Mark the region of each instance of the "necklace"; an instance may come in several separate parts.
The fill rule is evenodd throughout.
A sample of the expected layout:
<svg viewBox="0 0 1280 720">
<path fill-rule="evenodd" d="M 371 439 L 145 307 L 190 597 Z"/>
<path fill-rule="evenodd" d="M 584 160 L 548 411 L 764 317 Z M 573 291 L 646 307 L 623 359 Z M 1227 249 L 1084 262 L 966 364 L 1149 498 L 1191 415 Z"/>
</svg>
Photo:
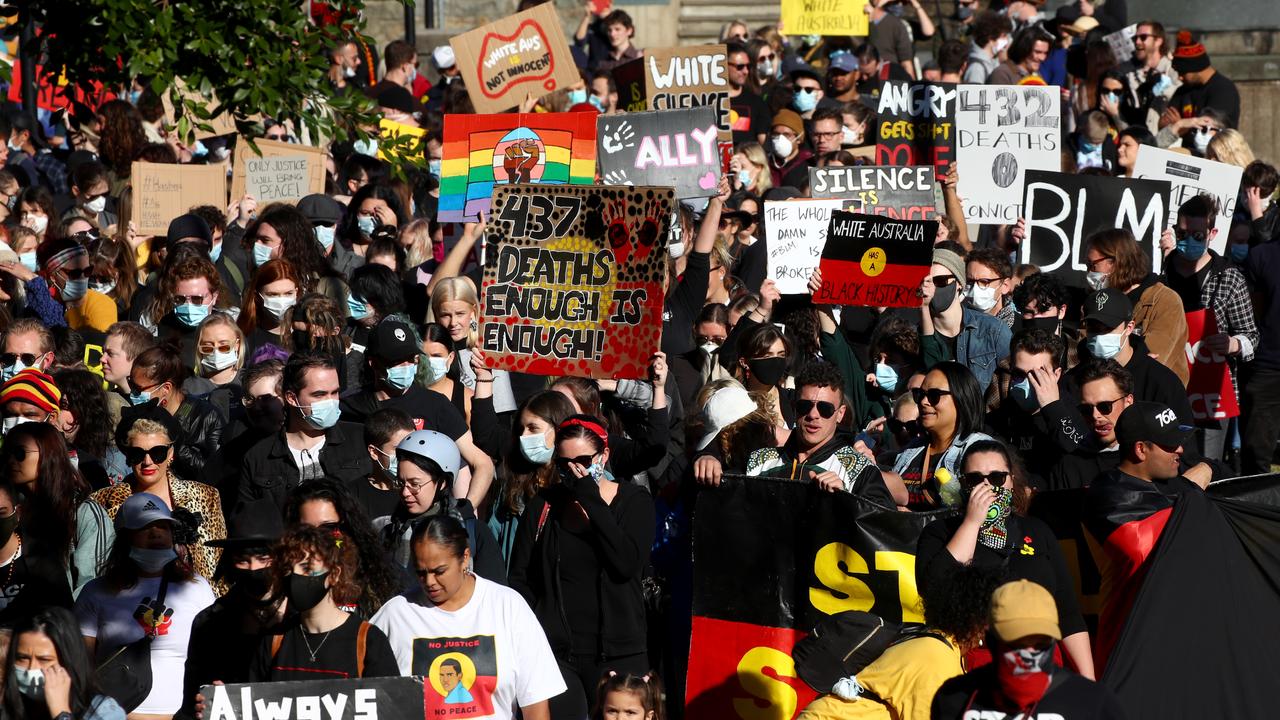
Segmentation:
<svg viewBox="0 0 1280 720">
<path fill-rule="evenodd" d="M 7 565 L 5 575 L 3 580 L 0 584 L 0 588 L 8 586 L 11 579 L 12 579 L 17 561 L 21 556 L 22 542 L 19 537 L 19 542 L 14 554 L 10 559 Z"/>
<path fill-rule="evenodd" d="M 312 650 L 308 640 L 307 641 L 306 633 L 301 626 L 298 626 L 299 632 L 303 640 L 312 663 L 316 662 L 318 652 L 319 652 L 327 640 L 332 630 L 325 632 L 324 636 L 316 648 Z"/>
</svg>

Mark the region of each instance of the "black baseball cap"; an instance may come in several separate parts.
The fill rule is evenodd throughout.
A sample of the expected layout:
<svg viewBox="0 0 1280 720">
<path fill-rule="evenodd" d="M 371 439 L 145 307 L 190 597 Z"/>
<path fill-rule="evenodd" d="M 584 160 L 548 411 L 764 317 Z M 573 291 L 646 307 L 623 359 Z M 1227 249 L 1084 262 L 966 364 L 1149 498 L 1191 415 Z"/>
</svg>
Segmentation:
<svg viewBox="0 0 1280 720">
<path fill-rule="evenodd" d="M 392 320 L 384 320 L 373 329 L 367 349 L 369 355 L 380 360 L 389 365 L 398 365 L 416 357 L 421 351 L 416 337 L 411 327 L 403 322 Z"/>
<path fill-rule="evenodd" d="M 1084 321 L 1094 320 L 1108 328 L 1114 328 L 1131 320 L 1133 313 L 1132 303 L 1124 293 L 1112 288 L 1107 288 L 1090 294 L 1086 297 Z"/>
<path fill-rule="evenodd" d="M 1183 445 L 1191 440 L 1194 434 L 1194 427 L 1184 424 L 1173 409 L 1162 403 L 1147 401 L 1139 401 L 1124 410 L 1118 420 L 1115 429 L 1116 437 L 1122 449 L 1126 449 L 1138 442 L 1150 442 L 1166 447 L 1174 447 Z"/>
</svg>

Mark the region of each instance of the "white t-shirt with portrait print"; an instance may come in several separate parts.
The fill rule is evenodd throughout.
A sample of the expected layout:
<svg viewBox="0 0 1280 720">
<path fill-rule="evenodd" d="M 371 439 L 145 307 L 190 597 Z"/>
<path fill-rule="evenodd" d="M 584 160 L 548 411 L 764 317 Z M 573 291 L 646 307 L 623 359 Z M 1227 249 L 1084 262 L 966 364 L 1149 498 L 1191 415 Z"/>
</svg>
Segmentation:
<svg viewBox="0 0 1280 720">
<path fill-rule="evenodd" d="M 516 709 L 551 699 L 567 689 L 541 625 L 523 597 L 511 589 L 477 576 L 474 594 L 465 607 L 453 612 L 434 607 L 420 588 L 388 601 L 370 621 L 387 635 L 403 676 L 423 676 L 429 685 L 425 694 L 426 717 L 464 717 L 470 720 L 508 720 L 514 717 Z"/>
</svg>

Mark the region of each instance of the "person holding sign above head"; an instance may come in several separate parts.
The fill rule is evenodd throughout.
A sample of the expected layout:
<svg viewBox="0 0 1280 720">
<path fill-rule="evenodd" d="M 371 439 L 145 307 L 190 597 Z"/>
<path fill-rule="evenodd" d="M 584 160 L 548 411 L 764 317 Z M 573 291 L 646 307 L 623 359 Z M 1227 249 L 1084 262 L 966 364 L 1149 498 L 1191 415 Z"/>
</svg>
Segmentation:
<svg viewBox="0 0 1280 720">
<path fill-rule="evenodd" d="M 1180 297 L 1151 272 L 1151 260 L 1128 229 L 1113 229 L 1098 232 L 1088 237 L 1086 254 L 1087 282 L 1093 290 L 1112 288 L 1124 293 L 1132 309 L 1132 322 L 1137 331 L 1135 340 L 1143 345 L 1142 354 L 1149 353 L 1176 374 L 1184 387 L 1190 377 L 1185 350 L 1188 333 L 1186 317 Z"/>
<path fill-rule="evenodd" d="M 430 517 L 416 527 L 411 540 L 414 570 L 419 586 L 387 602 L 370 622 L 387 634 L 402 675 L 417 675 L 430 679 L 423 698 L 428 717 L 442 717 L 452 709 L 459 718 L 465 713 L 494 720 L 512 720 L 518 711 L 525 720 L 552 720 L 549 701 L 565 692 L 566 685 L 538 619 L 519 593 L 470 572 L 471 553 L 464 524 L 448 514 Z M 471 703 L 447 703 L 451 696 L 458 701 L 463 694 L 446 687 L 441 678 L 445 664 L 452 660 L 462 669 L 460 684 L 471 698 Z M 579 714 L 555 717 L 586 717 L 585 691 Z"/>
<path fill-rule="evenodd" d="M 957 253 L 944 249 L 935 249 L 930 273 L 921 284 L 921 349 L 925 366 L 930 367 L 941 361 L 954 360 L 970 369 L 978 383 L 980 394 L 990 384 L 999 361 L 1007 356 L 1011 329 L 995 317 L 966 306 L 962 299 L 966 293 L 964 260 Z"/>
<path fill-rule="evenodd" d="M 1163 279 L 1180 298 L 1187 313 L 1211 312 L 1218 333 L 1208 335 L 1189 347 L 1196 349 L 1196 363 L 1206 363 L 1225 358 L 1232 384 L 1230 392 L 1234 395 L 1240 365 L 1251 360 L 1260 339 L 1248 286 L 1241 271 L 1209 248 L 1218 233 L 1213 224 L 1216 217 L 1216 202 L 1210 195 L 1198 195 L 1183 203 L 1178 210 L 1178 220 L 1173 232 L 1176 244 L 1163 269 Z M 1197 418 L 1196 425 L 1203 430 L 1199 438 L 1201 453 L 1207 458 L 1222 459 L 1227 435 L 1227 419 L 1219 417 L 1218 404 L 1203 397 L 1202 402 L 1209 406 L 1207 417 Z M 1219 385 L 1214 392 L 1227 389 Z M 1233 396 L 1227 403 L 1235 404 Z"/>
</svg>

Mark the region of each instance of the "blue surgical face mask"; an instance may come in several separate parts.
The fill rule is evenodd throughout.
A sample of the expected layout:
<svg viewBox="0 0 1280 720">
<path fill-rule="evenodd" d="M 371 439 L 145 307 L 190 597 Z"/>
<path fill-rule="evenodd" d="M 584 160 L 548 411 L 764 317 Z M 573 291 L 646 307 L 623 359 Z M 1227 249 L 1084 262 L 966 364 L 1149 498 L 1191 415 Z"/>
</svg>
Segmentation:
<svg viewBox="0 0 1280 720">
<path fill-rule="evenodd" d="M 387 368 L 384 372 L 384 378 L 388 385 L 399 391 L 403 391 L 410 387 L 416 377 L 417 369 L 416 363 L 404 365 Z"/>
<path fill-rule="evenodd" d="M 82 299 L 88 291 L 88 278 L 80 278 L 73 280 L 68 280 L 61 291 L 62 298 L 66 300 L 73 301 Z"/>
<path fill-rule="evenodd" d="M 161 571 L 171 562 L 177 559 L 178 555 L 173 548 L 144 548 L 132 547 L 129 552 L 129 557 L 143 572 L 152 573 L 157 573 Z"/>
<path fill-rule="evenodd" d="M 1250 246 L 1247 244 L 1242 243 L 1238 244 L 1232 244 L 1229 249 L 1231 259 L 1237 263 L 1241 263 L 1245 262 L 1249 254 Z"/>
<path fill-rule="evenodd" d="M 1080 143 L 1080 152 L 1086 154 L 1095 154 L 1101 150 L 1101 145 L 1082 140 Z"/>
<path fill-rule="evenodd" d="M 317 429 L 328 429 L 334 426 L 338 421 L 340 414 L 339 400 L 335 398 L 312 403 L 307 410 L 304 410 L 303 418 L 308 424 Z"/>
<path fill-rule="evenodd" d="M 136 106 L 140 98 L 141 90 L 131 89 L 127 94 L 127 101 L 131 104 Z"/>
<path fill-rule="evenodd" d="M 568 101 L 570 106 L 587 102 L 588 92 L 584 89 L 575 89 L 568 92 Z"/>
<path fill-rule="evenodd" d="M 388 476 L 394 478 L 398 478 L 398 456 L 393 452 L 390 454 L 385 453 L 379 448 L 371 446 L 379 455 L 387 458 L 387 464 L 383 469 Z"/>
<path fill-rule="evenodd" d="M 371 315 L 371 310 L 368 304 L 353 293 L 348 295 L 347 303 L 349 314 L 352 319 L 359 320 L 367 318 Z"/>
<path fill-rule="evenodd" d="M 1096 335 L 1086 338 L 1086 346 L 1091 354 L 1098 359 L 1110 359 L 1118 355 L 1122 347 L 1124 339 L 1124 333 L 1119 334 L 1108 334 Z"/>
<path fill-rule="evenodd" d="M 22 265 L 32 272 L 38 272 L 37 257 L 35 250 L 29 252 L 21 253 L 19 256 L 19 260 Z"/>
<path fill-rule="evenodd" d="M 3 368 L 0 372 L 0 380 L 7 382 L 13 378 L 18 372 L 33 366 L 29 366 L 23 363 L 22 359 L 18 359 L 11 365 Z"/>
<path fill-rule="evenodd" d="M 876 380 L 881 389 L 890 393 L 894 391 L 898 384 L 899 380 L 899 376 L 896 370 L 891 366 L 885 363 L 876 363 L 874 369 Z"/>
<path fill-rule="evenodd" d="M 357 153 L 371 157 L 377 157 L 378 142 L 371 138 L 366 140 L 356 140 L 353 144 L 353 150 Z"/>
<path fill-rule="evenodd" d="M 210 305 L 198 305 L 190 303 L 184 303 L 176 307 L 174 313 L 178 320 L 184 325 L 188 327 L 196 327 L 208 317 L 210 313 Z"/>
<path fill-rule="evenodd" d="M 749 187 L 752 180 L 751 174 L 749 170 L 739 170 L 737 173 L 737 177 L 740 184 L 744 187 Z"/>
<path fill-rule="evenodd" d="M 255 242 L 253 248 L 253 255 L 255 266 L 260 267 L 268 262 L 271 258 L 273 252 L 273 248 L 260 242 Z"/>
<path fill-rule="evenodd" d="M 223 244 L 220 242 L 214 245 L 213 245 L 210 251 L 210 261 L 217 263 L 222 253 Z"/>
<path fill-rule="evenodd" d="M 1104 94 L 1104 98 L 1111 103 L 1118 104 L 1120 99 L 1119 95 L 1113 92 L 1109 92 Z"/>
<path fill-rule="evenodd" d="M 134 391 L 130 394 L 129 398 L 131 405 L 136 406 L 144 405 L 151 402 L 152 398 L 150 391 Z"/>
<path fill-rule="evenodd" d="M 428 168 L 430 175 L 438 179 L 439 179 L 441 175 L 442 159 L 428 159 Z"/>
<path fill-rule="evenodd" d="M 814 110 L 818 102 L 817 91 L 808 92 L 800 90 L 795 93 L 793 100 L 793 106 L 799 113 L 805 113 Z"/>
<path fill-rule="evenodd" d="M 588 99 L 588 102 L 596 108 L 598 112 L 602 113 L 606 112 L 606 107 L 604 101 L 600 98 L 592 94 Z"/>
<path fill-rule="evenodd" d="M 538 434 L 523 435 L 519 438 L 521 454 L 530 462 L 536 465 L 545 465 L 552 457 L 553 449 L 546 444 L 545 433 L 536 433 Z"/>
<path fill-rule="evenodd" d="M 602 463 L 596 462 L 589 466 L 587 469 L 588 476 L 598 485 L 605 476 L 605 469 Z"/>
<path fill-rule="evenodd" d="M 1176 241 L 1176 247 L 1179 253 L 1189 260 L 1195 261 L 1200 259 L 1207 251 L 1207 244 L 1189 237 L 1185 237 Z"/>
<path fill-rule="evenodd" d="M 360 232 L 366 236 L 370 236 L 376 227 L 375 219 L 371 216 L 359 215 L 357 217 L 357 226 Z"/>
<path fill-rule="evenodd" d="M 437 357 L 427 357 L 427 364 L 429 375 L 426 381 L 428 385 L 433 384 L 445 376 L 448 371 L 448 362 L 447 358 Z"/>
<path fill-rule="evenodd" d="M 1034 391 L 1030 384 L 1029 379 L 1024 377 L 1021 381 L 1010 386 L 1009 391 L 1009 397 L 1013 399 L 1015 405 L 1028 412 L 1033 412 L 1039 409 L 1039 404 Z"/>
<path fill-rule="evenodd" d="M 332 247 L 334 243 L 335 233 L 335 228 L 331 226 L 314 226 L 314 232 L 317 240 L 322 248 L 323 252 L 328 252 Z"/>
</svg>

